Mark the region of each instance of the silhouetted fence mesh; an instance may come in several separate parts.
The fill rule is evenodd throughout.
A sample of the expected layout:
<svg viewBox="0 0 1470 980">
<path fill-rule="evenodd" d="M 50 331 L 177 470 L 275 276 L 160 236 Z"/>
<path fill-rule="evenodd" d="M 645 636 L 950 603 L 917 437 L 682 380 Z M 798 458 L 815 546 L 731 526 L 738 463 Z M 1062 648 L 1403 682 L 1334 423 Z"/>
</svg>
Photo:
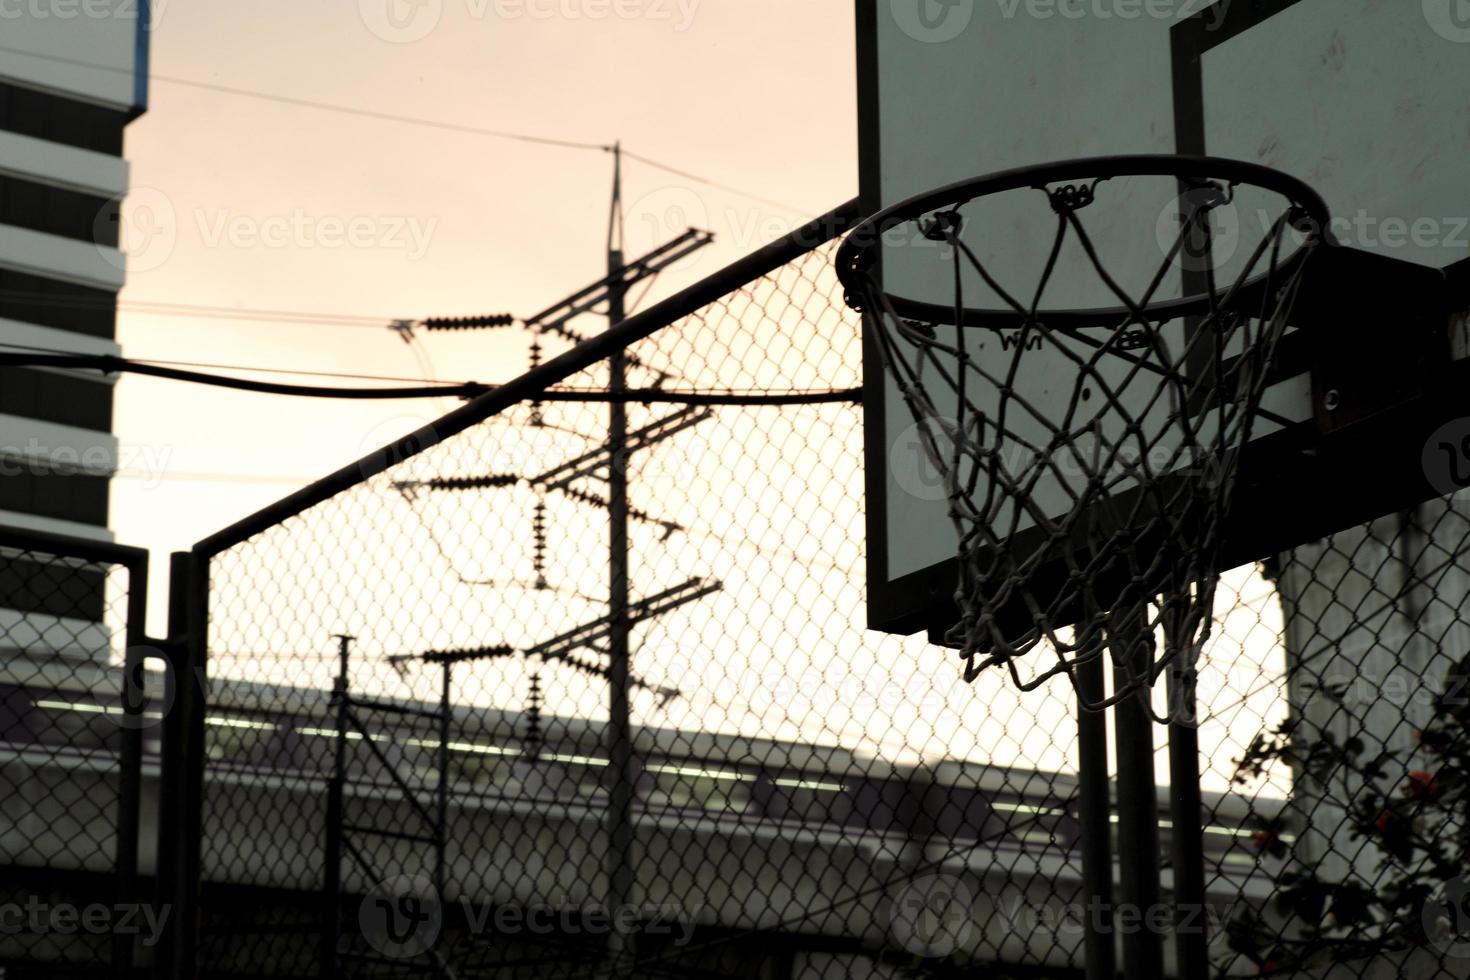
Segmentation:
<svg viewBox="0 0 1470 980">
<path fill-rule="evenodd" d="M 627 457 L 610 459 L 607 361 L 448 438 L 420 429 L 421 452 L 210 557 L 201 965 L 209 975 L 540 977 L 1079 977 L 1085 933 L 1097 922 L 1082 893 L 1075 700 L 1066 681 L 1018 694 L 998 672 L 965 685 L 951 650 L 864 629 L 865 548 L 860 321 L 845 305 L 831 268 L 833 225 L 793 259 L 678 317 L 625 351 Z M 1465 842 L 1465 702 L 1446 699 L 1470 634 L 1460 554 L 1470 537 L 1464 505 L 1442 500 L 1226 575 L 1199 677 L 1200 740 L 1210 955 L 1218 975 L 1290 975 L 1347 962 L 1345 976 L 1437 975 L 1461 976 Z M 616 466 L 627 462 L 631 765 L 610 765 L 615 637 L 608 611 Z M 1164 729 L 1157 730 L 1164 899 L 1171 885 Z M 1110 931 L 1171 928 L 1159 909 L 1115 910 Z M 631 795 L 630 834 L 619 836 L 620 789 Z M 728 404 L 751 395 L 792 404 Z"/>
<path fill-rule="evenodd" d="M 124 695 L 124 664 L 132 664 L 137 682 L 145 652 L 130 629 L 140 630 L 147 561 L 142 552 L 0 529 L 0 966 L 12 977 L 104 974 L 127 966 L 136 945 L 155 939 L 135 888 L 144 741 L 156 752 L 158 714 L 146 714 L 141 697 Z"/>
</svg>

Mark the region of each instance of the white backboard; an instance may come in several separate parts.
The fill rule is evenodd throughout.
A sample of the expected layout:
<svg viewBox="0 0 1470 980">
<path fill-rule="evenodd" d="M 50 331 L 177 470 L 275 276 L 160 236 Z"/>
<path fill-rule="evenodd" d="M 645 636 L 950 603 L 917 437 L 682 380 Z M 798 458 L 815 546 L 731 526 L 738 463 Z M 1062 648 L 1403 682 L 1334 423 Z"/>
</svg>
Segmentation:
<svg viewBox="0 0 1470 980">
<path fill-rule="evenodd" d="M 1088 156 L 1169 153 L 1226 157 L 1271 166 L 1314 186 L 1333 212 L 1332 235 L 1344 245 L 1442 269 L 1470 256 L 1470 5 L 1461 0 L 1344 3 L 1339 0 L 1225 0 L 1213 5 L 1186 0 L 858 0 L 862 197 L 870 213 L 937 186 L 1015 167 Z M 955 537 L 938 475 L 928 471 L 911 416 L 875 363 L 868 364 L 870 616 L 873 625 L 905 632 L 932 624 L 909 613 L 933 600 L 933 588 L 952 588 Z M 1157 269 L 1167 216 L 1177 214 L 1157 185 L 1112 188 L 1117 216 L 1095 215 L 1119 275 L 1136 281 Z M 1053 232 L 1046 206 L 1015 199 L 996 203 L 986 226 L 1007 232 L 976 244 L 998 268 L 1022 275 Z M 885 289 L 949 303 L 952 284 L 934 266 L 898 253 L 884 256 Z M 1306 375 L 1283 380 L 1265 399 L 1276 416 L 1306 426 L 1313 416 Z M 1047 306 L 1098 306 L 1098 280 L 1077 275 L 1065 256 Z M 1231 211 L 1245 253 L 1273 202 L 1244 193 Z M 1044 379 L 1047 352 L 1040 350 L 1028 368 Z M 967 284 L 967 300 L 985 291 L 979 282 Z"/>
</svg>

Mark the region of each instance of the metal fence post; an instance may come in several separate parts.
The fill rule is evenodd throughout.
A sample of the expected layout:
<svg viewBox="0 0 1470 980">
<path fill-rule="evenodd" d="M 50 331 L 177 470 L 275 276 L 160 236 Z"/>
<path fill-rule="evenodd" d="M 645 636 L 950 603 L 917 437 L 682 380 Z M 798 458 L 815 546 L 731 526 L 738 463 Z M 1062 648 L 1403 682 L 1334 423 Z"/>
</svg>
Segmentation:
<svg viewBox="0 0 1470 980">
<path fill-rule="evenodd" d="M 145 666 L 145 650 L 148 574 L 148 554 L 144 552 L 126 566 L 129 580 L 121 697 L 125 720 L 120 732 L 118 817 L 115 862 L 117 874 L 117 903 L 131 906 L 140 900 L 138 880 L 141 821 L 144 711 L 147 701 Z M 119 931 L 114 938 L 114 969 L 120 977 L 131 973 L 134 955 L 133 937 Z"/>
<path fill-rule="evenodd" d="M 1119 906 L 1113 917 L 1113 926 L 1122 936 L 1124 971 L 1129 980 L 1161 980 L 1163 975 L 1162 936 L 1152 930 L 1153 912 L 1160 904 L 1160 874 L 1159 817 L 1154 764 L 1153 723 L 1144 701 L 1150 689 L 1146 686 L 1119 700 L 1115 707 L 1118 812 Z M 1151 636 L 1145 607 L 1134 607 L 1114 612 L 1109 640 L 1114 660 L 1115 690 L 1149 669 Z"/>
<path fill-rule="evenodd" d="M 1078 814 L 1086 907 L 1085 913 L 1084 949 L 1086 980 L 1114 980 L 1116 955 L 1112 922 L 1113 882 L 1111 799 L 1107 752 L 1108 729 L 1106 712 L 1088 710 L 1081 701 L 1100 702 L 1105 696 L 1103 656 L 1098 656 L 1078 666 L 1076 674 L 1079 690 L 1078 726 L 1079 785 L 1078 794 Z"/>
<path fill-rule="evenodd" d="M 1202 797 L 1199 778 L 1199 745 L 1197 727 L 1196 672 L 1193 660 L 1176 650 L 1177 659 L 1168 671 L 1168 698 L 1171 710 L 1169 730 L 1169 750 L 1171 833 L 1171 861 L 1174 880 L 1176 971 L 1180 977 L 1206 976 L 1209 972 L 1208 951 L 1208 922 L 1202 834 Z"/>
<path fill-rule="evenodd" d="M 161 768 L 158 895 L 168 913 L 167 926 L 155 968 L 156 975 L 163 978 L 191 978 L 196 976 L 205 751 L 206 673 L 206 635 L 208 612 L 207 558 L 200 552 L 175 553 L 171 559 L 168 650 L 174 686 L 174 702 L 164 721 Z"/>
<path fill-rule="evenodd" d="M 336 707 L 333 774 L 328 785 L 325 823 L 322 928 L 319 969 L 322 980 L 332 980 L 338 973 L 337 959 L 340 928 L 343 799 L 345 788 L 346 759 L 350 704 L 349 662 L 352 637 L 339 634 L 339 672 L 333 692 Z"/>
</svg>

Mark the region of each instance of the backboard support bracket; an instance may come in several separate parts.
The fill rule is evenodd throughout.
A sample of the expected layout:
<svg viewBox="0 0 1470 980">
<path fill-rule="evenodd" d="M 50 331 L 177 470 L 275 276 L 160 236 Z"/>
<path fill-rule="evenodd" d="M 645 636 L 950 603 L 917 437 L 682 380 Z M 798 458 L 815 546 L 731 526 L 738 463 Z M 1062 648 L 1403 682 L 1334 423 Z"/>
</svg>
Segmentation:
<svg viewBox="0 0 1470 980">
<path fill-rule="evenodd" d="M 1312 402 L 1317 429 L 1326 437 L 1428 396 L 1441 383 L 1450 355 L 1448 326 L 1452 300 L 1445 271 L 1339 245 L 1322 250 L 1306 273 L 1292 320 L 1310 333 Z"/>
</svg>

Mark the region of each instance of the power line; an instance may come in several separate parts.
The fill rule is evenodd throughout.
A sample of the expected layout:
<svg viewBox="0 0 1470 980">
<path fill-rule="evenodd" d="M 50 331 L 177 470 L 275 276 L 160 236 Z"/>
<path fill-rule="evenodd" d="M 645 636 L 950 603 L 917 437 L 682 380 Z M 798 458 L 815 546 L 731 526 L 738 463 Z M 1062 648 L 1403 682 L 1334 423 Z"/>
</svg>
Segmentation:
<svg viewBox="0 0 1470 980">
<path fill-rule="evenodd" d="M 427 385 L 445 383 L 433 378 L 409 377 L 309 370 L 211 362 L 200 362 L 144 358 L 128 358 L 131 362 L 154 365 L 203 369 L 240 371 L 282 375 L 393 382 L 403 382 Z M 74 352 L 59 349 L 19 344 L 11 342 L 0 342 L 0 348 L 24 350 L 42 354 L 76 356 Z M 451 385 L 462 385 L 466 382 L 450 382 Z"/>
<path fill-rule="evenodd" d="M 392 322 L 390 318 L 298 311 L 261 310 L 237 307 L 212 307 L 204 305 L 172 304 L 143 301 L 119 302 L 118 308 L 120 312 L 167 316 L 232 319 L 289 324 L 293 323 L 332 326 L 368 327 L 384 330 Z"/>
<path fill-rule="evenodd" d="M 311 99 L 306 99 L 175 76 L 150 73 L 150 80 L 224 94 L 357 117 L 538 145 L 612 153 L 613 144 L 578 141 L 422 118 Z M 805 215 L 806 211 L 678 168 L 624 149 L 621 153 L 628 158 L 679 177 L 781 209 L 796 215 Z M 1 51 L 103 71 L 133 76 L 134 71 L 58 55 L 45 54 L 0 44 Z"/>
<path fill-rule="evenodd" d="M 426 398 L 453 395 L 471 397 L 487 393 L 492 386 L 471 382 L 455 385 L 438 385 L 384 388 L 340 387 L 297 385 L 224 376 L 131 360 L 113 355 L 90 355 L 23 353 L 0 353 L 0 366 L 33 367 L 51 367 L 101 371 L 105 374 L 129 373 L 258 393 L 318 398 L 380 400 Z"/>
<path fill-rule="evenodd" d="M 498 385 L 469 381 L 424 383 L 424 379 L 198 362 L 135 359 L 109 355 L 81 355 L 55 349 L 0 342 L 0 347 L 26 353 L 0 353 L 0 366 L 61 368 L 99 371 L 105 374 L 135 373 L 154 377 L 262 393 L 304 397 L 352 399 L 406 399 L 451 396 L 470 398 L 489 392 Z M 645 404 L 768 406 L 859 402 L 861 389 L 797 389 L 779 390 L 735 389 L 669 390 L 658 388 L 631 389 L 617 394 L 599 388 L 555 386 L 539 395 L 543 401 L 605 403 L 614 401 Z M 292 385 L 206 373 L 192 368 L 342 379 L 418 382 L 412 387 L 375 388 Z"/>
<path fill-rule="evenodd" d="M 208 318 L 252 320 L 287 323 L 306 323 L 322 325 L 386 328 L 394 318 L 312 311 L 263 310 L 253 308 L 171 303 L 147 300 L 117 301 L 117 311 L 155 315 Z M 0 289 L 0 299 L 27 305 L 74 309 L 109 311 L 114 305 L 111 297 L 97 299 L 36 291 Z"/>
<path fill-rule="evenodd" d="M 554 138 L 427 119 L 243 88 L 158 73 L 149 73 L 150 80 L 243 97 L 367 118 L 543 145 L 610 152 L 612 145 Z M 133 69 L 107 65 L 59 55 L 38 52 L 1 44 L 0 51 L 131 77 L 136 74 Z"/>
<path fill-rule="evenodd" d="M 246 89 L 166 75 L 151 74 L 150 79 L 203 90 L 353 116 L 533 144 L 566 148 L 611 152 L 611 145 L 553 138 L 421 118 Z"/>
<path fill-rule="evenodd" d="M 689 172 L 624 149 L 623 156 L 664 172 L 717 189 L 738 195 L 754 201 L 772 206 L 796 215 L 805 215 L 804 210 L 775 200 L 757 195 Z"/>
<path fill-rule="evenodd" d="M 321 311 L 289 311 L 138 300 L 117 302 L 118 312 L 195 318 L 257 321 L 271 323 L 363 327 L 378 329 L 393 329 L 396 323 L 405 322 L 432 331 L 508 326 L 517 321 L 509 314 L 480 315 L 415 319 L 332 313 Z M 30 305 L 99 310 L 105 311 L 112 307 L 109 301 L 21 290 L 0 290 L 0 300 L 11 300 Z"/>
</svg>

